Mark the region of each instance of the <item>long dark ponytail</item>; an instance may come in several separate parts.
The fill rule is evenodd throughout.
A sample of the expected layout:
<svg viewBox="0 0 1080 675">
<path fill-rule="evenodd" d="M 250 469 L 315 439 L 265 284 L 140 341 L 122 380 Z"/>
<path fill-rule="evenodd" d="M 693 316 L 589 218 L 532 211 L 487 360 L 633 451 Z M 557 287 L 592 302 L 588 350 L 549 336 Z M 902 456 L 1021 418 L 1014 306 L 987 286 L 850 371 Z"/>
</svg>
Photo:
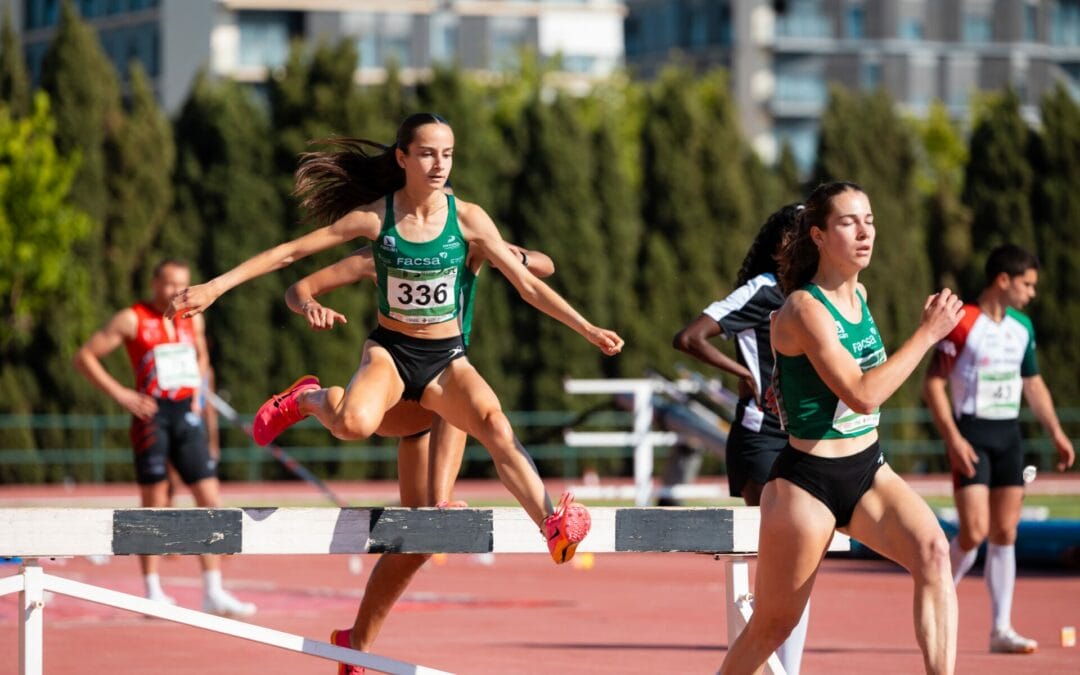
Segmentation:
<svg viewBox="0 0 1080 675">
<path fill-rule="evenodd" d="M 784 238 L 797 227 L 799 213 L 803 208 L 802 204 L 792 203 L 784 206 L 770 215 L 759 230 L 744 259 L 737 275 L 735 285 L 742 286 L 758 275 L 769 272 L 776 273 L 778 268 L 776 257 Z"/>
<path fill-rule="evenodd" d="M 788 235 L 781 246 L 778 258 L 778 279 L 782 292 L 787 295 L 808 283 L 816 273 L 820 259 L 820 252 L 810 236 L 810 231 L 813 226 L 825 230 L 828 217 L 832 211 L 832 202 L 835 197 L 843 192 L 852 191 L 864 192 L 860 185 L 850 181 L 835 181 L 818 185 L 804 202 L 804 207 L 798 214 L 797 225 Z"/>
<path fill-rule="evenodd" d="M 358 207 L 373 202 L 405 186 L 405 172 L 397 162 L 395 150 L 399 148 L 406 154 L 418 128 L 426 124 L 448 124 L 445 119 L 435 113 L 414 113 L 403 120 L 397 131 L 395 143 L 389 146 L 365 139 L 338 137 L 313 141 L 313 145 L 328 146 L 327 150 L 303 153 L 295 175 L 294 196 L 298 197 L 307 220 L 320 224 L 332 223 Z"/>
</svg>

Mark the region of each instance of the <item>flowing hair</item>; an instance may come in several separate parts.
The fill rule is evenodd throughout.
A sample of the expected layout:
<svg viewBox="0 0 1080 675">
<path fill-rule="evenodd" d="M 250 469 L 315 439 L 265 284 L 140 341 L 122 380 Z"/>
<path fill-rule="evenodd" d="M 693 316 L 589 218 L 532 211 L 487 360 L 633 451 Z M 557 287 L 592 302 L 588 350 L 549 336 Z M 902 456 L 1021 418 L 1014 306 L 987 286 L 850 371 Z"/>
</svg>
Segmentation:
<svg viewBox="0 0 1080 675">
<path fill-rule="evenodd" d="M 302 153 L 296 173 L 293 194 L 297 197 L 308 221 L 320 224 L 331 224 L 358 207 L 371 203 L 405 186 L 405 171 L 397 162 L 395 150 L 400 148 L 406 155 L 419 127 L 428 124 L 449 124 L 445 119 L 435 113 L 415 113 L 405 118 L 398 128 L 395 143 L 389 146 L 365 139 L 345 137 L 338 137 L 312 141 L 313 145 L 329 146 L 327 150 Z"/>
<path fill-rule="evenodd" d="M 811 228 L 816 227 L 822 230 L 826 229 L 827 220 L 833 209 L 833 199 L 838 195 L 848 191 L 866 192 L 857 184 L 850 181 L 835 181 L 818 185 L 804 202 L 804 208 L 799 211 L 796 227 L 786 234 L 777 257 L 778 267 L 778 279 L 782 292 L 787 295 L 807 284 L 815 276 L 820 260 L 820 252 L 810 236 Z"/>
<path fill-rule="evenodd" d="M 749 249 L 742 263 L 735 282 L 736 287 L 742 286 L 758 275 L 765 273 L 776 273 L 778 269 L 777 256 L 782 243 L 789 233 L 794 231 L 798 223 L 798 215 L 803 208 L 803 204 L 793 203 L 784 206 L 770 215 L 761 227 Z"/>
</svg>

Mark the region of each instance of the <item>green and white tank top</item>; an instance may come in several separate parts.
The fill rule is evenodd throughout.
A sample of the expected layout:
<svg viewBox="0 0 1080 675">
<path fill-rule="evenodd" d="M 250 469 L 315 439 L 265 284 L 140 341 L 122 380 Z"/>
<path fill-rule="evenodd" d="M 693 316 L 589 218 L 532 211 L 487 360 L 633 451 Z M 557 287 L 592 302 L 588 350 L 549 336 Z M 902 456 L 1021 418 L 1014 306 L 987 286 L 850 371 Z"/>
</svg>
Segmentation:
<svg viewBox="0 0 1080 675">
<path fill-rule="evenodd" d="M 856 437 L 870 432 L 878 426 L 879 411 L 863 414 L 854 412 L 832 392 L 816 371 L 806 355 L 788 356 L 776 352 L 776 361 L 774 389 L 777 395 L 781 421 L 790 435 L 802 439 L 812 440 Z M 864 372 L 885 362 L 886 356 L 883 343 L 862 294 L 858 294 L 863 315 L 858 323 L 849 322 L 832 304 L 815 284 L 808 284 L 803 288 L 826 307 L 834 319 L 838 338 L 847 351 L 855 358 Z"/>
<path fill-rule="evenodd" d="M 408 324 L 429 324 L 440 323 L 461 317 L 464 306 L 470 305 L 474 288 L 474 274 L 467 268 L 468 245 L 461 233 L 458 223 L 455 198 L 447 194 L 448 210 L 445 226 L 435 239 L 420 243 L 405 240 L 397 231 L 393 207 L 393 193 L 386 195 L 386 211 L 382 228 L 374 243 L 373 249 L 378 283 L 378 301 L 380 314 Z"/>
</svg>

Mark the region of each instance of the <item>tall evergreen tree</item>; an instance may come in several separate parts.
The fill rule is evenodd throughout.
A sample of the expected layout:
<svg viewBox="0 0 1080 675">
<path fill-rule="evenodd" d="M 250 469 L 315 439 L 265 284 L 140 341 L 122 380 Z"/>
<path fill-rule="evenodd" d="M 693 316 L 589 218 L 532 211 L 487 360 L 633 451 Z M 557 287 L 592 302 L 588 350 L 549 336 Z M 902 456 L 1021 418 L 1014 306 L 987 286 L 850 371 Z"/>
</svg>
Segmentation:
<svg viewBox="0 0 1080 675">
<path fill-rule="evenodd" d="M 151 253 L 151 249 L 173 210 L 173 174 L 175 162 L 175 146 L 171 125 L 157 104 L 152 88 L 141 65 L 133 60 L 130 72 L 130 101 L 127 113 L 121 117 L 115 129 L 111 130 L 106 143 L 106 153 L 109 169 L 107 180 L 109 201 L 105 226 L 105 247 L 102 272 L 108 280 L 108 306 L 118 308 L 145 294 L 151 270 L 158 256 L 169 256 L 169 251 Z"/>
<path fill-rule="evenodd" d="M 641 312 L 636 286 L 639 274 L 638 261 L 641 255 L 644 227 L 641 216 L 641 179 L 640 138 L 643 119 L 636 105 L 643 93 L 635 85 L 626 85 L 620 96 L 618 91 L 609 92 L 600 102 L 596 127 L 592 137 L 596 167 L 592 177 L 592 187 L 598 207 L 607 277 L 604 302 L 591 319 L 598 324 L 616 330 L 628 343 L 622 355 L 602 361 L 604 375 L 614 377 L 641 377 L 647 365 L 637 348 L 639 334 L 653 331 L 651 320 Z"/>
<path fill-rule="evenodd" d="M 781 186 L 781 197 L 779 201 L 784 204 L 800 200 L 803 196 L 805 191 L 794 152 L 789 142 L 785 140 L 781 146 L 781 153 L 776 165 L 777 176 Z"/>
<path fill-rule="evenodd" d="M 75 203 L 99 223 L 105 220 L 107 210 L 106 165 L 104 149 L 108 132 L 117 123 L 120 110 L 119 93 L 116 74 L 93 29 L 81 19 L 71 0 L 64 0 L 56 36 L 45 55 L 42 66 L 42 88 L 50 94 L 57 123 L 57 148 L 64 153 L 79 151 L 82 161 L 72 192 Z M 98 259 L 99 251 L 89 251 L 88 259 Z"/>
<path fill-rule="evenodd" d="M 1020 101 L 1012 90 L 993 98 L 977 122 L 969 141 L 969 153 L 963 193 L 963 203 L 971 209 L 973 221 L 972 227 L 973 253 L 965 275 L 965 285 L 968 293 L 975 293 L 983 284 L 982 272 L 988 252 L 1002 243 L 1011 243 L 1031 249 L 1036 245 L 1031 210 L 1031 195 L 1035 183 L 1029 155 L 1032 133 L 1020 112 Z"/>
<path fill-rule="evenodd" d="M 673 306 L 674 315 L 669 323 L 658 323 L 653 319 L 652 329 L 665 335 L 668 340 L 686 320 L 700 312 L 702 299 L 715 297 L 720 288 L 716 274 L 717 224 L 707 199 L 704 146 L 712 140 L 704 135 L 706 113 L 692 74 L 683 67 L 668 67 L 650 89 L 647 98 L 647 114 L 642 133 L 643 177 L 643 218 L 650 230 L 664 236 L 676 257 L 677 293 L 650 303 L 658 306 L 663 302 Z M 641 290 L 656 292 L 650 283 Z"/>
<path fill-rule="evenodd" d="M 815 175 L 817 181 L 855 180 L 867 191 L 874 214 L 876 235 L 872 264 L 860 279 L 867 286 L 869 303 L 887 346 L 895 350 L 917 326 L 925 299 L 930 291 L 931 274 L 915 179 L 916 142 L 909 125 L 895 113 L 893 101 L 882 89 L 870 94 L 858 94 L 834 87 L 822 121 Z M 917 402 L 917 383 L 910 381 L 890 402 L 894 405 L 911 405 Z"/>
<path fill-rule="evenodd" d="M 700 172 L 706 177 L 703 188 L 708 220 L 696 226 L 701 238 L 689 245 L 706 244 L 711 257 L 714 295 L 690 298 L 687 320 L 724 290 L 730 290 L 746 252 L 764 216 L 775 210 L 778 191 L 773 178 L 763 167 L 746 142 L 739 126 L 725 71 L 716 70 L 701 78 L 697 88 L 704 115 L 702 154 Z M 682 249 L 685 260 L 688 254 Z"/>
<path fill-rule="evenodd" d="M 961 279 L 971 253 L 971 213 L 960 200 L 964 170 L 967 160 L 967 148 L 959 131 L 949 118 L 947 110 L 942 104 L 936 102 L 931 108 L 928 116 L 918 124 L 923 159 L 920 165 L 918 184 L 924 204 L 928 235 L 928 250 L 932 266 L 935 288 L 947 287 L 961 293 Z"/>
<path fill-rule="evenodd" d="M 176 175 L 177 221 L 162 239 L 175 245 L 166 250 L 182 251 L 184 241 L 199 242 L 194 255 L 200 277 L 208 278 L 227 270 L 283 238 L 280 200 L 275 192 L 271 175 L 271 147 L 265 141 L 271 132 L 265 113 L 241 86 L 230 82 L 211 83 L 205 74 L 199 76 L 176 121 L 177 165 Z M 279 372 L 274 337 L 283 327 L 273 323 L 274 308 L 282 302 L 284 282 L 277 273 L 250 282 L 219 299 L 205 317 L 218 386 L 239 410 L 253 410 L 273 391 L 280 389 L 284 380 L 297 374 Z"/>
<path fill-rule="evenodd" d="M 21 46 L 21 42 L 12 23 L 10 6 L 5 6 L 0 31 L 0 100 L 4 101 L 13 116 L 20 117 L 29 113 L 31 105 L 31 92 L 29 76 Z"/>
<path fill-rule="evenodd" d="M 270 112 L 273 128 L 275 166 L 272 178 L 282 204 L 284 238 L 291 239 L 300 236 L 317 225 L 306 220 L 292 195 L 294 174 L 301 154 L 318 148 L 309 145 L 309 141 L 342 136 L 359 136 L 379 140 L 364 128 L 368 112 L 373 108 L 370 97 L 362 96 L 354 81 L 357 56 L 353 42 L 342 41 L 333 46 L 322 42 L 310 53 L 299 43 L 295 43 L 284 73 L 270 87 Z M 348 316 L 351 322 L 328 333 L 309 331 L 302 318 L 291 313 L 278 296 L 271 307 L 273 323 L 290 328 L 277 334 L 275 348 L 282 372 L 306 372 L 317 365 L 327 372 L 337 373 L 334 383 L 343 384 L 358 364 L 359 349 L 374 320 L 374 288 L 366 284 L 337 291 L 324 300 Z M 324 265 L 331 264 L 367 242 L 358 241 L 348 248 L 324 252 L 298 262 L 280 275 L 280 283 L 287 286 Z M 294 440 L 323 443 L 326 435 L 302 434 Z"/>
<path fill-rule="evenodd" d="M 1075 364 L 1080 362 L 1080 275 L 1080 201 L 1080 107 L 1064 88 L 1060 86 L 1045 96 L 1041 104 L 1042 129 L 1037 138 L 1034 166 L 1039 177 L 1033 197 L 1036 238 L 1042 265 L 1038 296 L 1032 306 L 1039 341 L 1040 369 L 1054 394 L 1056 404 L 1063 406 L 1080 406 L 1080 384 L 1075 376 Z"/>
<path fill-rule="evenodd" d="M 530 245 L 548 253 L 556 262 L 558 272 L 550 281 L 551 285 L 591 320 L 604 302 L 606 267 L 598 210 L 591 188 L 593 161 L 587 128 L 583 123 L 578 103 L 559 93 L 550 105 L 537 97 L 526 110 L 523 123 L 530 130 L 531 142 L 524 158 L 528 170 L 521 173 L 518 184 L 515 222 Z M 599 374 L 600 353 L 579 335 L 529 306 L 515 324 L 516 332 L 531 338 L 519 342 L 515 350 L 532 385 L 532 393 L 520 403 L 531 409 L 563 409 L 571 402 L 563 390 L 562 380 L 567 376 L 594 377 Z"/>
</svg>

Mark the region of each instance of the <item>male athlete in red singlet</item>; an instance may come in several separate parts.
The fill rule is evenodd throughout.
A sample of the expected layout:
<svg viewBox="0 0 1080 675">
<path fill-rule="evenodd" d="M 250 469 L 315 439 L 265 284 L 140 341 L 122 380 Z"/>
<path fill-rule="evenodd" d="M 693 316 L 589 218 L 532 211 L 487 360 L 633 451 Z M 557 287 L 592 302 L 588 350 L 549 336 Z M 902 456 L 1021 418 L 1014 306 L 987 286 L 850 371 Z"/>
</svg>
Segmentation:
<svg viewBox="0 0 1080 675">
<path fill-rule="evenodd" d="M 153 298 L 117 312 L 105 327 L 93 334 L 75 355 L 74 365 L 94 384 L 133 415 L 131 434 L 137 478 L 143 507 L 168 506 L 168 467 L 170 462 L 192 493 L 198 506 L 213 507 L 219 506 L 219 484 L 216 474 L 216 461 L 211 457 L 199 394 L 204 382 L 209 382 L 210 367 L 202 316 L 169 320 L 162 315 L 173 294 L 190 284 L 190 273 L 186 263 L 170 259 L 156 265 L 152 282 Z M 219 555 L 201 556 L 204 585 L 203 610 L 217 614 L 242 617 L 253 615 L 256 606 L 238 600 L 222 588 Z M 135 389 L 122 385 L 103 366 L 100 360 L 122 344 L 126 347 L 135 375 Z M 147 598 L 172 604 L 174 600 L 163 592 L 158 571 L 159 556 L 141 556 Z"/>
</svg>

